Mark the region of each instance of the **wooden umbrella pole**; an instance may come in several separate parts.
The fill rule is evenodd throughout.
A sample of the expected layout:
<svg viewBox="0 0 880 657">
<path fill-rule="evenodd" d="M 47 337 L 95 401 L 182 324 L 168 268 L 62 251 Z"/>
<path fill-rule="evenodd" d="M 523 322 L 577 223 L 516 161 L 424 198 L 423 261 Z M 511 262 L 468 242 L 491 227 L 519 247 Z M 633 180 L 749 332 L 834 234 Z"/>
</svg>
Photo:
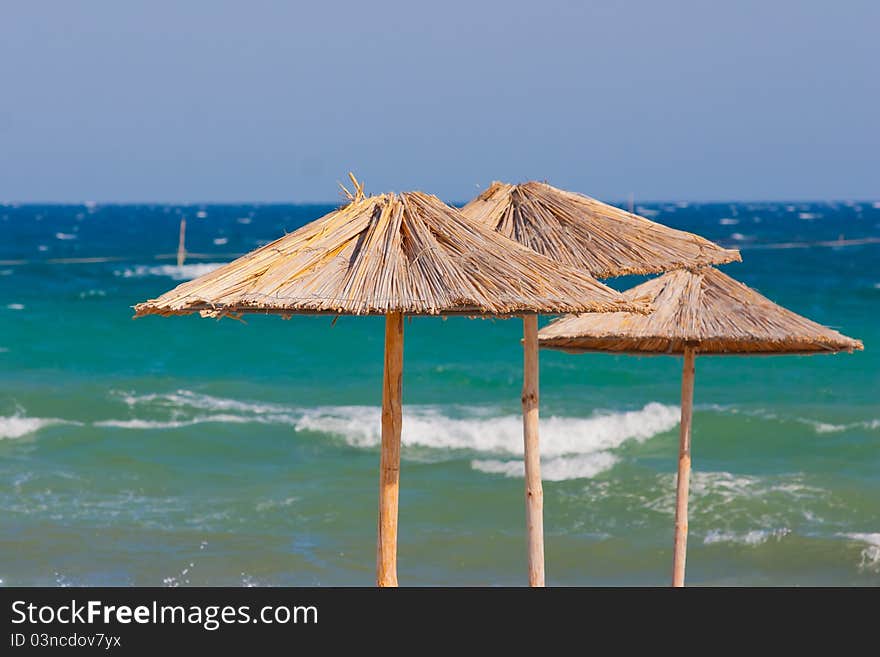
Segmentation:
<svg viewBox="0 0 880 657">
<path fill-rule="evenodd" d="M 524 451 L 529 580 L 529 586 L 540 587 L 545 586 L 544 565 L 543 509 L 543 495 L 540 466 L 539 429 L 539 373 L 537 328 L 537 315 L 523 316 L 524 330 L 524 376 L 522 397 L 524 432 Z"/>
<path fill-rule="evenodd" d="M 397 569 L 397 543 L 400 455 L 402 419 L 403 317 L 402 313 L 391 313 L 386 315 L 382 414 L 378 529 L 377 548 L 377 587 L 394 587 L 398 586 Z"/>
<path fill-rule="evenodd" d="M 695 352 L 693 347 L 685 347 L 681 394 L 680 444 L 679 451 L 676 504 L 672 587 L 684 587 L 688 524 L 688 500 L 691 463 L 691 431 L 693 404 L 693 395 L 695 371 Z"/>
</svg>

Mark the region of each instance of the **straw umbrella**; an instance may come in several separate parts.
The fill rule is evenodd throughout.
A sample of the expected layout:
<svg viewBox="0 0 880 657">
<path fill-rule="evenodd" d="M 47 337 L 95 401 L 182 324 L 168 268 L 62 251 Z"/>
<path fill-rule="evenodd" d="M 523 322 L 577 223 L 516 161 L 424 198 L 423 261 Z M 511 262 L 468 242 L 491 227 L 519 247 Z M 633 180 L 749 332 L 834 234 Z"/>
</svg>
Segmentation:
<svg viewBox="0 0 880 657">
<path fill-rule="evenodd" d="M 675 230 L 591 198 L 538 182 L 529 182 L 516 185 L 494 182 L 489 188 L 462 208 L 464 215 L 554 260 L 588 272 L 598 278 L 662 272 L 682 267 L 725 263 L 741 259 L 738 251 L 725 249 L 699 236 L 683 231 Z M 544 585 L 543 508 L 538 427 L 538 353 L 536 316 L 524 317 L 524 371 L 523 400 L 526 497 L 530 583 L 535 586 Z"/>
<path fill-rule="evenodd" d="M 677 587 L 684 586 L 687 532 L 687 512 L 691 457 L 691 425 L 696 355 L 754 355 L 831 353 L 864 349 L 862 343 L 787 310 L 714 268 L 674 271 L 648 281 L 625 292 L 630 299 L 650 299 L 656 308 L 650 316 L 638 316 L 630 313 L 588 314 L 561 318 L 544 328 L 539 335 L 540 346 L 574 353 L 605 352 L 650 355 L 671 354 L 684 356 L 681 396 L 681 412 L 672 585 Z"/>
<path fill-rule="evenodd" d="M 386 318 L 381 440 L 379 510 L 377 549 L 377 585 L 397 586 L 396 562 L 398 493 L 401 423 L 403 315 L 513 316 L 519 314 L 625 310 L 646 312 L 646 305 L 630 302 L 589 276 L 538 255 L 469 220 L 434 196 L 416 192 L 365 197 L 360 186 L 349 204 L 210 273 L 183 284 L 157 298 L 135 306 L 136 316 L 200 313 L 208 317 L 237 316 L 243 313 L 358 315 L 381 315 Z"/>
</svg>

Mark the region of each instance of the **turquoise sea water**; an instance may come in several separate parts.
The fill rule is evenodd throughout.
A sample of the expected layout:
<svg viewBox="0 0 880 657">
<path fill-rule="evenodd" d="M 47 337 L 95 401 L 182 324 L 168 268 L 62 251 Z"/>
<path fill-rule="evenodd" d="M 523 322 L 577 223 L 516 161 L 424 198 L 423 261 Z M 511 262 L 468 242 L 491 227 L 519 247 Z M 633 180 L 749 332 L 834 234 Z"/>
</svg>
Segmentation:
<svg viewBox="0 0 880 657">
<path fill-rule="evenodd" d="M 369 585 L 374 581 L 378 451 L 383 331 L 381 319 L 252 317 L 243 323 L 187 317 L 131 319 L 133 305 L 329 211 L 321 206 L 88 206 L 0 206 L 0 577 L 6 585 Z M 743 249 L 744 262 L 723 269 L 781 304 L 866 342 L 862 354 L 811 357 L 701 358 L 697 360 L 688 583 L 726 585 L 879 585 L 880 576 L 880 329 L 880 245 L 764 249 L 765 245 L 880 236 L 880 202 L 827 204 L 646 204 L 641 210 L 652 218 Z M 416 318 L 406 324 L 399 566 L 402 585 L 514 585 L 526 583 L 520 417 L 521 321 Z M 681 359 L 541 353 L 542 421 L 547 577 L 551 585 L 666 585 L 670 574 Z M 188 248 L 207 257 L 189 260 L 182 270 L 155 255 L 175 252 L 180 215 L 188 219 Z M 111 261 L 66 264 L 57 259 L 86 257 Z M 623 290 L 639 278 L 608 281 Z"/>
</svg>

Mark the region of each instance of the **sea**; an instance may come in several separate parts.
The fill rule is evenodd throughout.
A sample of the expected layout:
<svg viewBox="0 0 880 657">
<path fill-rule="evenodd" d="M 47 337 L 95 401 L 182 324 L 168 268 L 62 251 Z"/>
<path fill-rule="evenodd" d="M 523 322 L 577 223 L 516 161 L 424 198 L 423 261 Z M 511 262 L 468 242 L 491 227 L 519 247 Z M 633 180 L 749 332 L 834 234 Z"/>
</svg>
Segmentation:
<svg viewBox="0 0 880 657">
<path fill-rule="evenodd" d="M 124 205 L 90 203 L 66 205 L 0 205 L 0 578 L 2 585 L 235 586 L 369 586 L 374 584 L 383 335 L 382 318 L 245 316 L 242 321 L 182 317 L 133 319 L 133 306 L 323 215 L 332 205 Z M 639 203 L 643 216 L 742 249 L 743 261 L 721 269 L 795 312 L 864 341 L 865 352 L 819 356 L 705 357 L 697 358 L 687 584 L 723 586 L 880 586 L 880 203 L 871 200 L 829 203 Z M 403 586 L 516 586 L 528 583 L 520 399 L 522 375 L 521 321 L 457 318 L 408 319 L 405 328 L 403 441 L 399 529 L 399 579 Z M 541 427 L 547 582 L 552 585 L 663 586 L 670 582 L 682 359 L 670 356 L 580 355 L 541 351 Z M 176 266 L 180 219 L 186 218 L 187 262 Z M 645 279 L 630 277 L 605 281 L 621 290 Z"/>
</svg>

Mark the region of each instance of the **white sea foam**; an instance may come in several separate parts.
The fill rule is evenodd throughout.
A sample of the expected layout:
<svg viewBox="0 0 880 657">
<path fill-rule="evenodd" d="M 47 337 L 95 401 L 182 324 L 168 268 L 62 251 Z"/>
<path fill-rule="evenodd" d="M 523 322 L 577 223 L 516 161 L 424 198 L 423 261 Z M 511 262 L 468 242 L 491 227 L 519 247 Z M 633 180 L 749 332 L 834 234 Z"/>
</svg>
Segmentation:
<svg viewBox="0 0 880 657">
<path fill-rule="evenodd" d="M 288 497 L 280 500 L 267 500 L 257 503 L 255 507 L 256 511 L 261 512 L 277 508 L 288 507 L 301 500 L 299 497 Z"/>
<path fill-rule="evenodd" d="M 179 267 L 175 265 L 137 265 L 113 271 L 115 275 L 125 278 L 142 278 L 151 276 L 166 277 L 176 280 L 189 280 L 215 270 L 225 263 L 201 263 L 185 264 Z"/>
<path fill-rule="evenodd" d="M 589 454 L 542 459 L 541 470 L 542 479 L 546 481 L 560 481 L 576 479 L 591 478 L 613 467 L 618 462 L 619 458 L 607 451 L 602 451 Z M 524 464 L 522 460 L 502 460 L 480 459 L 471 461 L 471 467 L 475 470 L 492 474 L 501 474 L 507 477 L 516 478 L 524 477 Z"/>
<path fill-rule="evenodd" d="M 693 496 L 715 495 L 723 505 L 737 498 L 746 497 L 752 498 L 763 497 L 775 493 L 786 495 L 792 499 L 802 499 L 822 494 L 822 490 L 803 483 L 801 475 L 779 475 L 769 478 L 746 475 L 737 475 L 725 471 L 693 472 L 689 488 Z"/>
<path fill-rule="evenodd" d="M 740 533 L 728 531 L 716 530 L 711 530 L 707 532 L 704 538 L 704 544 L 730 543 L 754 546 L 765 543 L 772 539 L 779 541 L 792 532 L 787 528 L 777 528 L 779 529 L 759 530 L 752 530 Z"/>
<path fill-rule="evenodd" d="M 117 420 L 113 419 L 95 422 L 93 426 L 143 430 L 156 430 L 177 428 L 207 423 L 246 423 L 254 421 L 254 419 L 237 415 L 219 414 L 213 415 L 200 416 L 185 420 L 159 421 L 139 419 Z"/>
<path fill-rule="evenodd" d="M 22 304 L 18 303 L 10 303 L 12 304 L 7 304 L 6 308 L 12 310 L 22 310 L 26 307 Z"/>
<path fill-rule="evenodd" d="M 56 239 L 65 241 L 68 240 L 73 240 L 77 238 L 75 234 L 59 232 L 55 234 Z"/>
<path fill-rule="evenodd" d="M 267 586 L 252 576 L 243 572 L 240 573 L 241 579 L 241 586 L 249 588 L 254 587 Z"/>
<path fill-rule="evenodd" d="M 840 536 L 868 544 L 865 548 L 861 550 L 860 559 L 858 566 L 860 570 L 869 570 L 873 572 L 880 572 L 880 533 L 845 533 Z"/>
<path fill-rule="evenodd" d="M 880 533 L 845 533 L 840 535 L 842 536 L 854 540 L 863 542 L 876 547 L 880 548 Z"/>
<path fill-rule="evenodd" d="M 767 477 L 718 471 L 694 471 L 690 479 L 691 515 L 695 518 L 723 518 L 732 525 L 748 523 L 762 527 L 785 527 L 791 522 L 786 510 L 802 508 L 827 499 L 827 491 L 808 484 L 801 473 L 779 474 Z M 671 472 L 657 476 L 657 493 L 639 502 L 642 507 L 664 514 L 673 515 L 675 506 L 675 474 Z M 749 500 L 763 500 L 763 506 L 757 509 L 743 503 Z M 725 527 L 717 531 L 729 531 Z"/>
<path fill-rule="evenodd" d="M 56 418 L 34 418 L 21 415 L 15 415 L 11 416 L 0 416 L 0 439 L 13 439 L 22 437 L 29 434 L 35 433 L 48 426 L 62 424 L 69 424 L 71 422 Z"/>
<path fill-rule="evenodd" d="M 880 429 L 880 419 L 876 419 L 854 422 L 846 424 L 835 424 L 812 420 L 807 419 L 803 419 L 802 422 L 813 427 L 816 432 L 821 434 L 826 433 L 836 433 L 859 428 L 871 430 Z"/>
<path fill-rule="evenodd" d="M 736 225 L 739 223 L 739 219 L 725 217 L 720 219 L 719 222 L 720 225 Z"/>
<path fill-rule="evenodd" d="M 743 415 L 768 420 L 787 422 L 795 422 L 812 427 L 815 432 L 820 434 L 841 432 L 854 429 L 860 429 L 875 430 L 880 429 L 880 418 L 856 421 L 844 424 L 837 424 L 811 418 L 801 417 L 781 416 L 773 411 L 759 408 L 753 409 L 740 409 L 735 407 L 715 404 L 705 404 L 698 407 L 703 410 L 710 410 L 725 414 Z"/>
<path fill-rule="evenodd" d="M 272 403 L 242 401 L 234 399 L 216 397 L 181 389 L 173 393 L 137 395 L 132 393 L 116 392 L 128 406 L 133 407 L 144 405 L 162 406 L 178 409 L 191 409 L 213 411 L 233 411 L 257 414 L 294 412 L 296 408 Z"/>
</svg>

